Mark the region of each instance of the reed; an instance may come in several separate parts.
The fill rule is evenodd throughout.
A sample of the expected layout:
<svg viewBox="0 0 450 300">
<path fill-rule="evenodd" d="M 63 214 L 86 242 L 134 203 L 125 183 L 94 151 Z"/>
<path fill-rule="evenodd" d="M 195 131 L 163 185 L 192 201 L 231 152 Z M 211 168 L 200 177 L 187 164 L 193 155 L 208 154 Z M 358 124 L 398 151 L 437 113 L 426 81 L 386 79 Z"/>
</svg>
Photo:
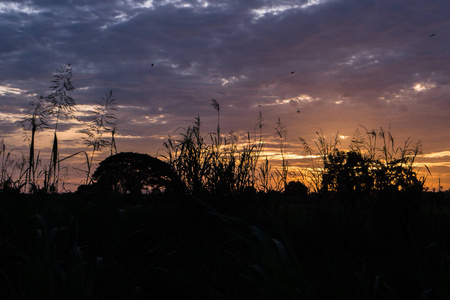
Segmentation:
<svg viewBox="0 0 450 300">
<path fill-rule="evenodd" d="M 75 118 L 74 112 L 76 109 L 76 102 L 68 93 L 76 90 L 71 81 L 72 75 L 72 69 L 70 64 L 60 67 L 53 76 L 52 84 L 49 88 L 54 91 L 41 99 L 47 101 L 47 113 L 54 118 L 54 127 L 53 142 L 50 160 L 50 164 L 46 176 L 46 188 L 51 192 L 58 192 L 59 171 L 60 169 L 59 160 L 59 150 L 57 134 L 59 122 L 61 117 L 68 119 L 71 118 Z"/>
<path fill-rule="evenodd" d="M 81 154 L 86 158 L 85 164 L 87 169 L 73 168 L 86 175 L 85 184 L 90 184 L 96 153 L 108 146 L 111 155 L 118 152 L 115 137 L 117 132 L 116 117 L 114 113 L 116 101 L 113 96 L 112 90 L 97 101 L 91 119 L 86 125 L 86 129 L 79 131 L 85 134 L 83 139 L 88 148 L 93 148 L 89 156 L 86 151 L 80 151 L 60 159 L 60 150 L 61 146 L 58 137 L 58 127 L 62 118 L 79 120 L 75 117 L 76 103 L 70 93 L 76 90 L 72 82 L 72 67 L 68 64 L 60 67 L 53 76 L 52 84 L 49 89 L 53 91 L 46 96 L 41 96 L 34 101 L 30 101 L 30 107 L 23 118 L 19 123 L 28 142 L 28 157 L 22 156 L 22 161 L 15 159 L 16 169 L 22 171 L 15 177 L 10 174 L 11 160 L 11 153 L 6 153 L 6 146 L 2 142 L 3 163 L 2 170 L 2 182 L 7 182 L 10 186 L 14 181 L 14 186 L 20 185 L 25 192 L 40 191 L 55 193 L 60 192 L 59 183 L 64 186 L 62 179 L 64 170 L 68 170 L 69 166 L 61 167 L 62 162 Z M 49 164 L 43 165 L 40 152 L 36 152 L 36 136 L 38 131 L 48 129 L 53 126 L 53 139 Z M 110 134 L 110 140 L 104 137 Z"/>
<path fill-rule="evenodd" d="M 212 106 L 218 111 L 218 121 L 216 133 L 211 133 L 206 136 L 209 137 L 210 143 L 206 141 L 201 132 L 201 124 L 200 117 L 196 118 L 194 124 L 186 129 L 181 129 L 180 137 L 177 139 L 170 137 L 164 143 L 165 154 L 163 156 L 174 168 L 178 174 L 185 183 L 190 193 L 194 194 L 211 193 L 224 196 L 234 194 L 241 193 L 248 187 L 256 187 L 256 170 L 259 158 L 263 148 L 262 141 L 257 142 L 252 140 L 250 134 L 247 133 L 246 141 L 244 145 L 239 148 L 237 144 L 239 140 L 238 136 L 231 132 L 228 138 L 222 136 L 220 132 L 220 107 L 218 102 L 213 99 Z"/>
<path fill-rule="evenodd" d="M 0 179 L 0 190 L 5 191 L 11 191 L 20 192 L 22 188 L 26 185 L 27 161 L 20 148 L 13 148 L 9 151 L 3 139 L 0 143 L 0 158 L 1 162 Z"/>
<path fill-rule="evenodd" d="M 29 142 L 28 168 L 27 170 L 25 182 L 27 184 L 36 184 L 36 178 L 37 166 L 39 163 L 39 154 L 35 158 L 35 142 L 36 132 L 43 129 L 48 127 L 46 112 L 46 107 L 45 103 L 41 97 L 36 100 L 30 102 L 30 107 L 25 116 L 19 123 L 22 127 L 26 136 L 26 138 Z M 27 135 L 28 131 L 30 131 L 30 136 Z"/>
<path fill-rule="evenodd" d="M 279 117 L 274 130 L 280 144 L 281 167 L 273 169 L 267 155 L 261 162 L 261 157 L 264 152 L 264 142 L 262 137 L 263 119 L 261 111 L 257 120 L 255 133 L 253 138 L 248 131 L 243 142 L 239 142 L 242 138 L 233 132 L 226 137 L 220 133 L 220 106 L 217 100 L 213 99 L 211 104 L 217 111 L 217 129 L 215 133 L 210 133 L 205 136 L 202 135 L 200 117 L 196 118 L 193 125 L 186 128 L 180 128 L 179 138 L 175 138 L 169 135 L 168 139 L 163 142 L 165 154 L 161 156 L 171 164 L 185 183 L 191 193 L 211 193 L 223 196 L 242 193 L 247 189 L 251 189 L 266 192 L 273 191 L 282 192 L 287 183 L 290 176 L 295 174 L 290 171 L 290 164 L 286 158 L 287 130 Z"/>
<path fill-rule="evenodd" d="M 286 151 L 286 146 L 287 132 L 286 128 L 279 117 L 275 129 L 276 135 L 279 139 L 280 143 L 280 154 L 282 159 L 281 170 L 277 169 L 275 175 L 279 178 L 274 182 L 276 183 L 275 190 L 282 191 L 287 184 L 289 173 L 289 168 L 290 166 L 288 161 L 285 157 Z"/>
<path fill-rule="evenodd" d="M 116 124 L 117 119 L 114 112 L 116 110 L 115 106 L 116 100 L 113 96 L 112 89 L 110 92 L 105 94 L 106 95 L 96 102 L 93 113 L 93 117 L 87 125 L 88 128 L 78 131 L 86 135 L 83 138 L 85 144 L 92 149 L 90 156 L 86 158 L 87 169 L 85 183 L 86 185 L 92 183 L 91 175 L 95 153 L 101 151 L 103 148 L 110 147 L 111 155 L 113 155 L 113 152 L 117 152 L 116 147 L 115 139 L 114 137 L 117 131 Z M 107 134 L 111 134 L 111 140 L 108 140 L 103 137 Z"/>
</svg>

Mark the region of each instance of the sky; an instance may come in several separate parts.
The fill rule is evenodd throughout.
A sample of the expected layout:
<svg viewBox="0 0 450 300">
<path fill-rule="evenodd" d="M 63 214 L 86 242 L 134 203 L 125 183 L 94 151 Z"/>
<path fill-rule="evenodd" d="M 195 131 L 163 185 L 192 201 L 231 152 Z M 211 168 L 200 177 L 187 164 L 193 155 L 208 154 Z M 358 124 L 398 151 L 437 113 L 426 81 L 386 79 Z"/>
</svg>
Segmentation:
<svg viewBox="0 0 450 300">
<path fill-rule="evenodd" d="M 423 153 L 417 159 L 417 170 L 428 176 L 427 186 L 437 189 L 439 178 L 444 189 L 450 188 L 450 93 L 450 2 L 446 0 L 240 0 L 218 1 L 137 0 L 105 1 L 42 0 L 38 1 L 0 1 L 0 137 L 8 149 L 27 149 L 22 128 L 18 124 L 28 109 L 30 101 L 49 94 L 52 77 L 61 65 L 72 64 L 72 82 L 76 89 L 71 95 L 75 99 L 81 119 L 86 121 L 93 104 L 112 90 L 116 103 L 117 131 L 116 142 L 119 153 L 129 151 L 160 155 L 164 140 L 190 125 L 200 115 L 204 134 L 216 130 L 217 113 L 211 105 L 211 99 L 216 99 L 220 105 L 220 124 L 222 133 L 235 132 L 243 137 L 247 132 L 254 133 L 260 111 L 263 117 L 263 131 L 267 152 L 274 155 L 278 152 L 280 143 L 275 133 L 278 117 L 286 128 L 286 152 L 293 166 L 306 163 L 299 136 L 311 144 L 320 129 L 328 140 L 338 133 L 344 149 L 361 124 L 368 129 L 389 129 L 400 147 L 408 137 L 423 144 Z M 83 143 L 80 132 L 87 124 L 71 120 L 62 120 L 58 135 L 62 156 L 89 149 Z M 52 128 L 37 133 L 36 148 L 44 158 L 51 148 Z M 96 159 L 105 158 L 109 151 L 102 151 Z M 424 164 L 431 170 L 427 174 Z M 72 174 L 67 180 L 75 180 Z"/>
</svg>

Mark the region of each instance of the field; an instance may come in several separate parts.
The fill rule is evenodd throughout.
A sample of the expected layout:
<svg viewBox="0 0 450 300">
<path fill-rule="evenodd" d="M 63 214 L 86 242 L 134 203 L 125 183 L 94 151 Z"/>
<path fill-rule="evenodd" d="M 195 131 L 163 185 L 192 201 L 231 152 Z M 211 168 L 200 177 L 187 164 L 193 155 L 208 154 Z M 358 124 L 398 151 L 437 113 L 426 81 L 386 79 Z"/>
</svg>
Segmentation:
<svg viewBox="0 0 450 300">
<path fill-rule="evenodd" d="M 450 199 L 447 193 L 432 193 L 410 194 L 397 192 L 370 200 L 353 197 L 342 198 L 335 194 L 311 194 L 301 199 L 278 192 L 260 193 L 249 192 L 218 200 L 210 195 L 194 196 L 173 193 L 149 196 L 78 194 L 24 194 L 3 192 L 0 196 L 0 293 L 3 299 L 444 299 L 450 299 L 449 239 L 450 225 Z"/>
</svg>

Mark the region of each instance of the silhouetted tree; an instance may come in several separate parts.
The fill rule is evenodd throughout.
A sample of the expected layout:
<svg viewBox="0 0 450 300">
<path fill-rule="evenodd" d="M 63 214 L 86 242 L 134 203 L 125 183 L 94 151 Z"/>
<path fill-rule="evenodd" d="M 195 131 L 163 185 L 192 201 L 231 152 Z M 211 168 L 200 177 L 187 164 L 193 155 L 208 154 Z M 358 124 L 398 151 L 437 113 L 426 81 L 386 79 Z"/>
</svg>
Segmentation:
<svg viewBox="0 0 450 300">
<path fill-rule="evenodd" d="M 393 159 L 387 162 L 385 162 L 379 159 L 366 156 L 359 152 L 353 151 L 344 152 L 337 150 L 328 155 L 324 163 L 324 168 L 322 178 L 322 187 L 323 191 L 336 191 L 341 193 L 354 192 L 387 191 L 409 191 L 420 192 L 423 190 L 424 178 L 418 178 L 417 173 L 412 166 L 406 161 L 409 157 L 397 159 Z"/>
<path fill-rule="evenodd" d="M 289 181 L 285 186 L 285 195 L 289 197 L 294 197 L 299 200 L 304 199 L 307 197 L 308 193 L 308 189 L 306 185 L 299 181 Z"/>
<path fill-rule="evenodd" d="M 374 188 L 377 174 L 374 170 L 379 168 L 379 165 L 376 161 L 362 155 L 361 153 L 352 151 L 347 152 L 336 150 L 328 155 L 324 163 L 324 169 L 322 177 L 322 189 L 326 191 L 353 192 L 366 192 L 371 190 Z"/>
<path fill-rule="evenodd" d="M 143 189 L 150 189 L 154 192 L 160 192 L 177 190 L 182 189 L 182 184 L 170 165 L 158 159 L 148 155 L 130 152 L 123 152 L 109 157 L 102 161 L 93 175 L 94 185 L 98 186 L 103 190 L 115 193 L 122 193 L 141 194 Z"/>
<path fill-rule="evenodd" d="M 317 151 L 312 150 L 304 139 L 300 139 L 305 149 L 309 154 L 318 156 L 320 160 L 315 173 L 319 178 L 316 185 L 316 192 L 337 192 L 343 194 L 350 193 L 394 192 L 398 191 L 421 192 L 427 177 L 418 175 L 414 165 L 415 159 L 421 152 L 421 145 L 420 141 L 411 147 L 411 140 L 408 138 L 401 147 L 396 146 L 395 141 L 389 130 L 368 130 L 362 126 L 365 132 L 357 130 L 351 143 L 349 152 L 337 149 L 340 142 L 337 134 L 334 140 L 327 142 L 322 132 L 318 133 L 318 141 L 315 141 Z"/>
</svg>

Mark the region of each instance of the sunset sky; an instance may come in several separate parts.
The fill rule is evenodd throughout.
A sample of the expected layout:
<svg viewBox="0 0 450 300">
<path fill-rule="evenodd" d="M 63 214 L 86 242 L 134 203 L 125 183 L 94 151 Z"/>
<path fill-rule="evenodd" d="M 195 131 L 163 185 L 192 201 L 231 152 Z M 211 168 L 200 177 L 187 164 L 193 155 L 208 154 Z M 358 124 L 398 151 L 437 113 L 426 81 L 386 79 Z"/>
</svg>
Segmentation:
<svg viewBox="0 0 450 300">
<path fill-rule="evenodd" d="M 274 130 L 278 117 L 286 128 L 289 158 L 294 165 L 302 162 L 303 151 L 298 136 L 312 143 L 319 129 L 330 139 L 339 131 L 344 149 L 361 123 L 367 128 L 390 128 L 398 147 L 410 136 L 413 142 L 422 140 L 423 153 L 416 161 L 427 164 L 432 173 L 428 178 L 428 186 L 437 188 L 439 177 L 445 190 L 450 187 L 450 51 L 450 0 L 239 0 L 219 1 L 193 0 L 189 1 L 151 0 L 92 1 L 44 0 L 40 1 L 0 1 L 0 137 L 9 149 L 20 146 L 25 152 L 27 145 L 21 127 L 17 124 L 28 108 L 29 101 L 48 94 L 53 74 L 62 65 L 70 63 L 73 71 L 72 82 L 76 89 L 72 95 L 78 105 L 79 114 L 84 117 L 95 102 L 111 90 L 117 100 L 118 152 L 131 151 L 156 155 L 167 135 L 175 135 L 177 128 L 190 126 L 198 115 L 204 124 L 204 133 L 216 130 L 217 115 L 210 101 L 215 98 L 220 104 L 222 134 L 233 131 L 242 135 L 254 132 L 260 110 L 264 120 L 263 131 L 268 151 L 274 154 L 280 149 Z M 86 148 L 77 131 L 85 127 L 81 122 L 67 121 L 59 129 L 61 157 Z M 36 150 L 45 155 L 51 147 L 51 128 L 37 133 Z"/>
</svg>

